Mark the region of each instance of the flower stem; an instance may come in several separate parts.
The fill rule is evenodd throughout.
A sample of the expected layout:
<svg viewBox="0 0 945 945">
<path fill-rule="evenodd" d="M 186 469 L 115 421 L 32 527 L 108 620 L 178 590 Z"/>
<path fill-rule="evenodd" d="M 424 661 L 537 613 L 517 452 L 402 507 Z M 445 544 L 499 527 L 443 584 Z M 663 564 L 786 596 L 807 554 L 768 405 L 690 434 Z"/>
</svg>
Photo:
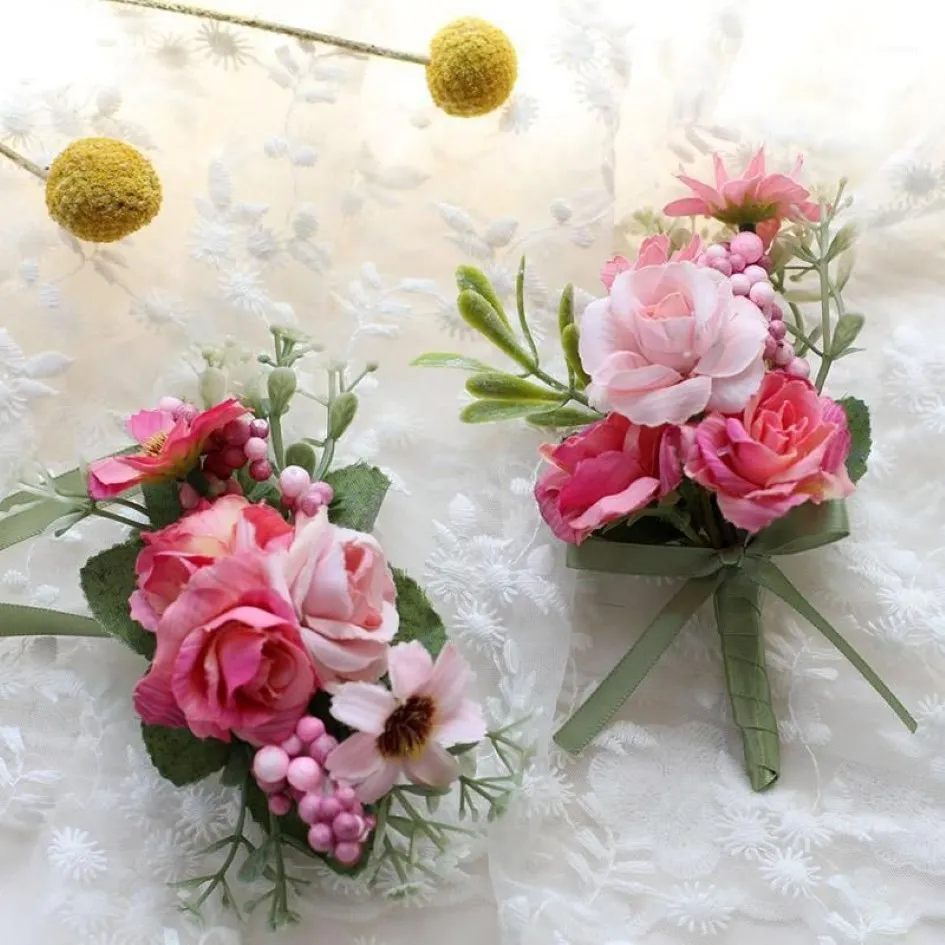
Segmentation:
<svg viewBox="0 0 945 945">
<path fill-rule="evenodd" d="M 137 512 L 151 519 L 146 507 L 131 500 L 125 499 L 118 497 L 114 497 L 107 500 L 108 504 L 116 504 Z"/>
<path fill-rule="evenodd" d="M 829 282 L 828 264 L 826 259 L 828 243 L 828 230 L 829 222 L 822 204 L 821 209 L 821 221 L 819 225 L 817 239 L 819 252 L 816 264 L 820 283 L 822 335 L 821 344 L 824 354 L 821 361 L 816 380 L 816 385 L 818 392 L 822 390 L 831 366 L 832 359 L 829 354 L 831 345 L 831 311 L 830 307 L 831 297 L 831 288 Z"/>
<path fill-rule="evenodd" d="M 110 520 L 137 529 L 141 528 L 149 523 L 131 519 L 121 515 L 93 505 L 89 510 L 90 515 Z"/>
<path fill-rule="evenodd" d="M 242 787 L 240 808 L 236 825 L 233 832 L 233 840 L 224 862 L 210 880 L 207 887 L 197 900 L 194 907 L 198 909 L 209 897 L 216 888 L 222 884 L 225 885 L 225 877 L 243 843 L 243 829 L 245 825 L 248 808 L 248 788 L 250 775 L 247 774 Z"/>
<path fill-rule="evenodd" d="M 110 2 L 167 12 L 199 17 L 293 37 L 305 41 L 324 43 L 358 53 L 423 65 L 427 65 L 430 61 L 429 56 L 389 49 L 371 44 L 262 20 L 256 18 L 195 7 L 165 0 L 107 0 Z"/>
<path fill-rule="evenodd" d="M 711 543 L 712 547 L 717 548 L 723 547 L 722 535 L 717 522 L 710 495 L 705 489 L 698 489 L 704 517 L 703 525 Z"/>
<path fill-rule="evenodd" d="M 48 171 L 0 141 L 0 153 L 18 166 L 37 177 L 39 179 L 45 181 L 48 177 Z"/>
<path fill-rule="evenodd" d="M 284 463 L 284 447 L 283 434 L 281 426 L 281 418 L 278 413 L 272 412 L 269 417 L 271 441 L 275 462 L 275 467 L 277 472 L 282 470 Z"/>
<path fill-rule="evenodd" d="M 532 375 L 542 381 L 548 386 L 568 394 L 569 398 L 587 407 L 590 405 L 586 396 L 565 384 L 552 377 L 536 365 L 531 370 Z"/>
</svg>

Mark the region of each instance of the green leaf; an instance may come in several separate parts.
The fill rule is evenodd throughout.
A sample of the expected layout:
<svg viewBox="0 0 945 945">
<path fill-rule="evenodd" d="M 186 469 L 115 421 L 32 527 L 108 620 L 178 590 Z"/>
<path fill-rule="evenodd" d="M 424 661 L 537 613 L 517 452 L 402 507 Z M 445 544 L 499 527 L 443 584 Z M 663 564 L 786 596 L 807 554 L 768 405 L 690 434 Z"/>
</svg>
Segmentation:
<svg viewBox="0 0 945 945">
<path fill-rule="evenodd" d="M 186 728 L 170 728 L 156 725 L 142 724 L 142 738 L 154 766 L 162 776 L 177 786 L 183 786 L 205 779 L 225 766 L 233 747 L 213 738 L 199 739 Z"/>
<path fill-rule="evenodd" d="M 485 297 L 475 291 L 465 290 L 458 296 L 457 305 L 460 315 L 469 326 L 479 332 L 510 358 L 529 370 L 535 369 L 535 362 L 531 355 L 522 348 L 506 320 L 501 317 Z"/>
<path fill-rule="evenodd" d="M 364 532 L 371 532 L 391 482 L 377 467 L 360 462 L 325 474 L 324 480 L 334 489 L 334 498 L 329 509 L 329 518 L 336 525 Z"/>
<path fill-rule="evenodd" d="M 561 343 L 566 362 L 575 376 L 576 386 L 580 389 L 584 389 L 590 381 L 590 378 L 584 370 L 580 359 L 579 348 L 579 334 L 577 325 L 573 323 L 564 328 L 561 334 Z"/>
<path fill-rule="evenodd" d="M 853 345 L 865 323 L 865 317 L 860 313 L 846 312 L 838 320 L 831 343 L 831 357 L 836 358 L 840 356 Z"/>
<path fill-rule="evenodd" d="M 563 335 L 568 326 L 574 324 L 574 292 L 573 285 L 569 283 L 562 292 L 559 304 L 558 317 L 559 333 Z"/>
<path fill-rule="evenodd" d="M 857 234 L 856 226 L 852 222 L 842 226 L 831 242 L 826 257 L 826 261 L 829 262 L 851 247 L 855 241 Z"/>
<path fill-rule="evenodd" d="M 183 514 L 183 510 L 179 500 L 179 490 L 177 482 L 171 481 L 142 486 L 142 491 L 146 508 L 153 528 L 160 529 L 178 520 Z"/>
<path fill-rule="evenodd" d="M 436 657 L 447 641 L 446 631 L 442 620 L 433 607 L 423 589 L 401 569 L 391 568 L 397 593 L 396 607 L 401 620 L 395 642 L 408 642 L 414 640 L 421 642 L 431 655 Z"/>
<path fill-rule="evenodd" d="M 491 372 L 497 369 L 477 359 L 468 357 L 455 353 L 431 352 L 419 356 L 410 362 L 411 366 L 442 368 L 448 368 L 476 372 Z"/>
<path fill-rule="evenodd" d="M 602 419 L 602 415 L 586 408 L 570 406 L 563 406 L 551 410 L 530 414 L 527 418 L 528 423 L 537 427 L 548 428 L 565 428 L 582 427 Z"/>
<path fill-rule="evenodd" d="M 460 293 L 470 290 L 481 296 L 491 307 L 506 327 L 511 327 L 510 321 L 499 298 L 489 280 L 483 272 L 473 266 L 462 265 L 457 268 L 455 275 L 457 288 Z"/>
<path fill-rule="evenodd" d="M 845 411 L 852 441 L 850 452 L 847 459 L 847 472 L 854 483 L 858 482 L 865 474 L 867 470 L 867 462 L 871 447 L 871 428 L 869 410 L 867 406 L 863 401 L 853 397 L 847 397 L 837 401 Z"/>
<path fill-rule="evenodd" d="M 533 413 L 542 411 L 544 406 L 540 403 L 526 403 L 526 404 L 495 400 L 480 400 L 468 405 L 461 411 L 460 416 L 461 421 L 469 424 L 495 422 L 525 417 Z"/>
<path fill-rule="evenodd" d="M 468 379 L 465 386 L 467 391 L 475 397 L 487 399 L 518 402 L 538 401 L 543 402 L 556 402 L 561 400 L 561 392 L 555 392 L 526 380 L 506 373 L 491 372 L 474 375 Z"/>
<path fill-rule="evenodd" d="M 271 838 L 267 836 L 247 857 L 241 866 L 237 874 L 238 879 L 243 882 L 250 883 L 255 881 L 261 877 L 268 864 L 272 842 Z"/>
<path fill-rule="evenodd" d="M 131 618 L 129 610 L 129 599 L 135 588 L 135 562 L 142 545 L 139 540 L 135 539 L 106 550 L 88 559 L 80 572 L 81 586 L 90 610 L 108 634 L 122 641 L 134 651 L 150 660 L 153 656 L 156 642 L 153 634 L 145 630 Z"/>
</svg>

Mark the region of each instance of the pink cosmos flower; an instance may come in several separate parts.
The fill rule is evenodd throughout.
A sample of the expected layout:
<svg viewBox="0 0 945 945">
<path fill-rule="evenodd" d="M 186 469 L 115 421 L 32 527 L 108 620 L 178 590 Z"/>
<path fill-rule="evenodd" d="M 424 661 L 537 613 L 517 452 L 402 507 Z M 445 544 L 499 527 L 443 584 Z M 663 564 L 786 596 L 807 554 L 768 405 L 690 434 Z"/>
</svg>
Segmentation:
<svg viewBox="0 0 945 945">
<path fill-rule="evenodd" d="M 326 507 L 321 507 L 313 517 L 299 516 L 286 565 L 286 574 L 291 598 L 301 619 L 303 639 L 311 654 L 323 684 L 352 680 L 371 681 L 378 679 L 386 670 L 388 648 L 399 626 L 399 618 L 395 603 L 395 588 L 389 566 L 382 548 L 372 536 L 331 525 Z"/>
<path fill-rule="evenodd" d="M 446 750 L 453 745 L 476 743 L 485 736 L 486 727 L 480 706 L 466 698 L 469 668 L 450 643 L 443 648 L 435 663 L 421 643 L 414 641 L 391 648 L 389 666 L 392 692 L 377 684 L 351 683 L 341 686 L 332 701 L 331 712 L 336 719 L 356 730 L 331 753 L 325 763 L 334 778 L 353 783 L 363 803 L 372 803 L 388 793 L 403 772 L 412 782 L 432 787 L 447 787 L 459 774 L 458 760 Z"/>
<path fill-rule="evenodd" d="M 278 569 L 278 556 L 250 549 L 219 560 L 197 572 L 181 595 L 165 611 L 156 627 L 157 648 L 150 670 L 134 689 L 135 708 L 146 723 L 187 728 L 200 738 L 212 737 L 228 742 L 234 735 L 254 745 L 277 743 L 290 736 L 319 684 L 312 661 L 304 645 L 291 602 Z"/>
<path fill-rule="evenodd" d="M 236 399 L 229 399 L 190 419 L 184 413 L 176 419 L 173 413 L 160 409 L 139 411 L 128 420 L 130 433 L 143 449 L 139 454 L 110 457 L 92 463 L 89 469 L 88 491 L 92 499 L 108 499 L 139 485 L 184 477 L 193 468 L 211 435 L 224 427 L 228 423 L 245 415 L 247 411 Z"/>
<path fill-rule="evenodd" d="M 587 391 L 592 405 L 603 412 L 617 411 L 634 423 L 649 426 L 680 424 L 704 410 L 739 411 L 759 386 L 764 372 L 763 353 L 768 326 L 759 309 L 746 298 L 734 295 L 729 281 L 719 272 L 687 262 L 672 262 L 622 272 L 614 279 L 610 296 L 590 303 L 581 317 L 579 351 L 582 366 L 592 379 Z"/>
<path fill-rule="evenodd" d="M 711 414 L 686 435 L 689 440 L 685 470 L 687 475 L 717 495 L 721 513 L 736 526 L 755 534 L 799 504 L 847 497 L 855 490 L 844 466 L 852 444 L 843 408 L 828 397 L 820 396 L 809 380 L 775 371 L 766 374 L 761 389 L 749 402 L 740 418 Z"/>
<path fill-rule="evenodd" d="M 642 243 L 636 259 L 633 263 L 621 255 L 615 255 L 604 264 L 601 270 L 601 280 L 608 292 L 611 290 L 614 279 L 622 272 L 632 269 L 638 269 L 648 266 L 661 265 L 670 261 L 695 261 L 704 249 L 703 240 L 695 234 L 688 245 L 684 248 L 672 253 L 670 240 L 668 236 L 660 234 L 648 238 Z"/>
<path fill-rule="evenodd" d="M 534 490 L 541 514 L 558 538 L 578 545 L 602 525 L 619 519 L 645 506 L 655 498 L 662 498 L 678 486 L 681 480 L 680 432 L 678 427 L 640 427 L 613 412 L 608 417 L 589 426 L 557 445 L 547 444 L 540 448 L 541 455 L 554 466 L 542 475 Z"/>
<path fill-rule="evenodd" d="M 766 173 L 764 148 L 760 148 L 752 158 L 740 177 L 731 178 L 718 154 L 714 155 L 715 187 L 683 175 L 678 178 L 697 195 L 673 201 L 663 209 L 667 216 L 708 216 L 730 225 L 755 224 L 784 219 L 818 221 L 820 213 L 818 205 L 808 200 L 810 192 L 795 180 L 802 167 L 803 159 L 799 156 L 791 175 Z"/>
<path fill-rule="evenodd" d="M 140 533 L 145 546 L 139 554 L 135 566 L 138 588 L 130 598 L 131 617 L 145 628 L 154 631 L 162 614 L 180 595 L 194 573 L 235 550 L 239 533 L 243 545 L 265 548 L 282 539 L 286 546 L 293 531 L 277 511 L 264 503 L 253 505 L 241 496 L 225 495 L 212 503 L 208 502 L 160 531 Z"/>
</svg>

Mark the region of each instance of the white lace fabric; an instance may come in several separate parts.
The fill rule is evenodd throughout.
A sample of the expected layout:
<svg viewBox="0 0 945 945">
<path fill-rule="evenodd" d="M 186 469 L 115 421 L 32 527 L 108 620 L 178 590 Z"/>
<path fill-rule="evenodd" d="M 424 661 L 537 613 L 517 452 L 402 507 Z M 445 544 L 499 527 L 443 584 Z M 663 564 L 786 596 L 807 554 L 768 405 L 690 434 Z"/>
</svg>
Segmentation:
<svg viewBox="0 0 945 945">
<path fill-rule="evenodd" d="M 115 642 L 38 639 L 0 642 L 0 907 L 6 941 L 20 945 L 223 945 L 330 942 L 340 945 L 690 945 L 694 944 L 931 945 L 941 940 L 945 862 L 945 598 L 940 461 L 945 445 L 942 212 L 945 176 L 939 10 L 914 0 L 883 8 L 848 2 L 633 4 L 592 0 L 512 4 L 496 1 L 220 0 L 220 7 L 420 52 L 449 18 L 473 12 L 507 29 L 520 53 L 521 78 L 512 102 L 493 117 L 465 122 L 435 111 L 418 66 L 361 59 L 260 34 L 88 0 L 40 0 L 18 8 L 17 29 L 0 31 L 0 137 L 43 163 L 74 138 L 98 133 L 127 139 L 150 155 L 164 183 L 165 205 L 154 224 L 124 243 L 98 248 L 64 237 L 44 214 L 41 185 L 13 165 L 0 165 L 3 223 L 0 239 L 0 492 L 9 489 L 35 456 L 57 469 L 121 444 L 121 418 L 163 394 L 193 391 L 195 347 L 232 337 L 251 347 L 267 344 L 266 323 L 291 322 L 321 338 L 333 356 L 381 362 L 340 458 L 377 462 L 395 482 L 377 529 L 392 559 L 422 579 L 470 660 L 494 721 L 526 716 L 536 755 L 511 815 L 443 867 L 444 888 L 397 904 L 317 870 L 301 908 L 304 924 L 270 939 L 258 914 L 242 925 L 213 903 L 201 930 L 179 913 L 169 883 L 200 871 L 197 851 L 230 828 L 235 799 L 213 780 L 182 791 L 160 780 L 142 749 L 129 696 L 143 666 Z M 863 236 L 847 305 L 868 315 L 864 352 L 837 365 L 828 388 L 869 400 L 875 429 L 870 471 L 851 503 L 852 538 L 785 564 L 785 570 L 870 661 L 920 719 L 913 737 L 817 632 L 770 599 L 764 604 L 769 665 L 783 740 L 782 780 L 764 795 L 749 791 L 726 700 L 715 630 L 706 612 L 689 626 L 602 737 L 577 760 L 551 746 L 551 731 L 620 657 L 669 593 L 669 583 L 572 572 L 532 504 L 538 434 L 520 426 L 462 427 L 463 375 L 408 367 L 423 350 L 456 350 L 489 360 L 494 355 L 465 329 L 454 307 L 453 267 L 480 265 L 508 298 L 521 254 L 528 258 L 527 300 L 545 358 L 554 365 L 557 296 L 567 280 L 596 295 L 600 262 L 641 238 L 632 212 L 680 195 L 672 173 L 707 174 L 712 148 L 743 156 L 762 141 L 781 164 L 803 150 L 812 182 L 848 175 Z M 45 537 L 0 555 L 2 599 L 79 611 L 78 568 L 89 554 L 122 538 L 119 526 L 85 522 L 61 541 Z M 320 415 L 301 404 L 292 426 L 309 433 Z"/>
</svg>

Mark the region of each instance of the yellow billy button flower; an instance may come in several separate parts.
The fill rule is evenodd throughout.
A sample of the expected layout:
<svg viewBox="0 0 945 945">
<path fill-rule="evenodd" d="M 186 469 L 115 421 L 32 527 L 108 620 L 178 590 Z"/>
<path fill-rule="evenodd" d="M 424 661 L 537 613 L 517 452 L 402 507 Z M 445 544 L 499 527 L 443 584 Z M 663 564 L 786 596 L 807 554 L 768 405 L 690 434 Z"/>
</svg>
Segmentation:
<svg viewBox="0 0 945 945">
<path fill-rule="evenodd" d="M 497 109 L 509 98 L 517 77 L 518 66 L 516 51 L 507 35 L 494 25 L 475 17 L 462 17 L 442 28 L 433 38 L 430 49 L 430 61 L 426 68 L 428 86 L 435 104 L 447 114 L 464 117 L 481 116 Z"/>
<path fill-rule="evenodd" d="M 160 181 L 150 161 L 133 147 L 115 139 L 96 137 L 77 140 L 68 146 L 52 163 L 46 182 L 46 202 L 50 217 L 79 239 L 102 243 L 118 241 L 149 223 L 160 210 L 162 194 Z"/>
</svg>

